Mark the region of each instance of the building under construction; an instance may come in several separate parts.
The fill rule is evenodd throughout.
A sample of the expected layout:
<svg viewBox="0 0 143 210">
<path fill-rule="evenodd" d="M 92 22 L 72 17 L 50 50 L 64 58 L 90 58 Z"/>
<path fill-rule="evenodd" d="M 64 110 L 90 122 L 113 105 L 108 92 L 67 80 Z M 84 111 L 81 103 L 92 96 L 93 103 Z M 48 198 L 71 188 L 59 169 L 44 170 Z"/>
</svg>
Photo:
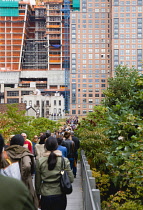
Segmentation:
<svg viewBox="0 0 143 210">
<path fill-rule="evenodd" d="M 75 115 L 84 115 L 88 112 L 92 112 L 95 105 L 98 106 L 104 98 L 104 91 L 108 86 L 108 78 L 114 75 L 114 70 L 119 64 L 124 65 L 138 69 L 139 73 L 143 75 L 143 67 L 142 63 L 143 57 L 143 35 L 142 31 L 143 25 L 143 0 L 126 1 L 113 0 L 115 1 L 103 0 L 45 0 L 43 1 L 37 0 L 34 6 L 26 1 L 4 0 L 0 0 L 0 82 L 1 88 L 0 98 L 3 98 L 4 87 L 31 87 L 35 85 L 44 94 L 52 94 L 57 91 L 63 94 L 65 99 L 65 110 Z"/>
<path fill-rule="evenodd" d="M 44 92 L 42 94 L 50 94 L 57 91 L 61 92 L 65 98 L 65 110 L 69 111 L 69 92 L 70 86 L 69 82 L 70 58 L 70 45 L 69 41 L 70 33 L 70 27 L 69 23 L 70 17 L 70 10 L 73 5 L 69 0 L 48 0 L 41 2 L 36 2 L 36 5 L 31 5 L 25 1 L 6 1 L 0 0 L 0 71 L 0 83 L 5 86 L 12 87 L 18 86 L 23 87 L 30 87 L 33 82 L 35 83 L 37 88 Z"/>
</svg>

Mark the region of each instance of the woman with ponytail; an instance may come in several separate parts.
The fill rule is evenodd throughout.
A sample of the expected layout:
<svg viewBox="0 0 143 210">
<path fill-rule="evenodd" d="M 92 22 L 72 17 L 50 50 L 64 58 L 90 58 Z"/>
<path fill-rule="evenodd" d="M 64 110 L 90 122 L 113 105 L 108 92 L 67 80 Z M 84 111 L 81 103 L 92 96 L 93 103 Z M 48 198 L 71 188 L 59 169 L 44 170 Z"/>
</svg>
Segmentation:
<svg viewBox="0 0 143 210">
<path fill-rule="evenodd" d="M 41 207 L 41 210 L 64 210 L 66 209 L 67 201 L 66 195 L 61 192 L 60 183 L 60 174 L 62 163 L 62 155 L 61 151 L 57 150 L 58 144 L 56 138 L 55 138 L 51 136 L 46 140 L 45 145 L 46 150 L 47 150 L 39 160 L 38 159 L 36 165 L 35 186 L 37 194 L 37 195 L 39 199 Z M 67 158 L 64 158 L 65 164 L 65 168 L 69 176 L 71 182 L 73 182 L 73 174 L 70 168 L 70 164 Z"/>
</svg>

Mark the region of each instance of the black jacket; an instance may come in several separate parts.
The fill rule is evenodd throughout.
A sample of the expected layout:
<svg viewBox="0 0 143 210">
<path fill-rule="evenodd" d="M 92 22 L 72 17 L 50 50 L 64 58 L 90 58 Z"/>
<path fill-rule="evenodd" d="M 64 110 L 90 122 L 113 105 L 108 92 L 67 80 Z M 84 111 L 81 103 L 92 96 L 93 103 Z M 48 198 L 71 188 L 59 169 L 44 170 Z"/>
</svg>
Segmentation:
<svg viewBox="0 0 143 210">
<path fill-rule="evenodd" d="M 77 152 L 77 150 L 78 150 L 80 146 L 80 142 L 78 138 L 74 136 L 72 136 L 72 141 L 74 141 L 75 145 L 75 152 Z"/>
<path fill-rule="evenodd" d="M 62 146 L 65 146 L 67 149 L 67 158 L 74 158 L 75 148 L 75 144 L 72 140 L 68 139 L 67 139 L 62 142 Z"/>
</svg>

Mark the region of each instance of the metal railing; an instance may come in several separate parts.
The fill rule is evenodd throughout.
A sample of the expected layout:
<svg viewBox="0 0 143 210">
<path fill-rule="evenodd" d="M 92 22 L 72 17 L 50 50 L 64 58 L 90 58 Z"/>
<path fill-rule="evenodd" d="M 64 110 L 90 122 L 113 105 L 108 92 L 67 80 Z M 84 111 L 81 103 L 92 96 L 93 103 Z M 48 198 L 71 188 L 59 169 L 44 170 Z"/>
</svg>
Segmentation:
<svg viewBox="0 0 143 210">
<path fill-rule="evenodd" d="M 92 171 L 90 169 L 90 165 L 89 165 L 84 152 L 82 149 L 81 154 L 81 175 L 82 179 L 83 195 L 83 200 L 84 210 L 101 210 L 100 193 L 99 189 L 96 189 L 96 186 L 95 179 L 96 178 L 92 177 Z"/>
</svg>

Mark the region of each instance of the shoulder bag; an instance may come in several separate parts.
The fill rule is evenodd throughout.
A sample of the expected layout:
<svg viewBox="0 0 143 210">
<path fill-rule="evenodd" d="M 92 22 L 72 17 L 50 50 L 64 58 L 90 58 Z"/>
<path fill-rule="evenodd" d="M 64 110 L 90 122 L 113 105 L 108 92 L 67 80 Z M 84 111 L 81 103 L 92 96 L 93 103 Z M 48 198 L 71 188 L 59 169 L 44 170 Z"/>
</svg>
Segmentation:
<svg viewBox="0 0 143 210">
<path fill-rule="evenodd" d="M 60 180 L 60 185 L 62 193 L 67 194 L 71 194 L 72 192 L 72 185 L 68 176 L 68 174 L 66 170 L 65 169 L 65 161 L 63 157 L 62 158 L 61 164 L 61 168 L 60 175 L 61 175 Z"/>
</svg>

